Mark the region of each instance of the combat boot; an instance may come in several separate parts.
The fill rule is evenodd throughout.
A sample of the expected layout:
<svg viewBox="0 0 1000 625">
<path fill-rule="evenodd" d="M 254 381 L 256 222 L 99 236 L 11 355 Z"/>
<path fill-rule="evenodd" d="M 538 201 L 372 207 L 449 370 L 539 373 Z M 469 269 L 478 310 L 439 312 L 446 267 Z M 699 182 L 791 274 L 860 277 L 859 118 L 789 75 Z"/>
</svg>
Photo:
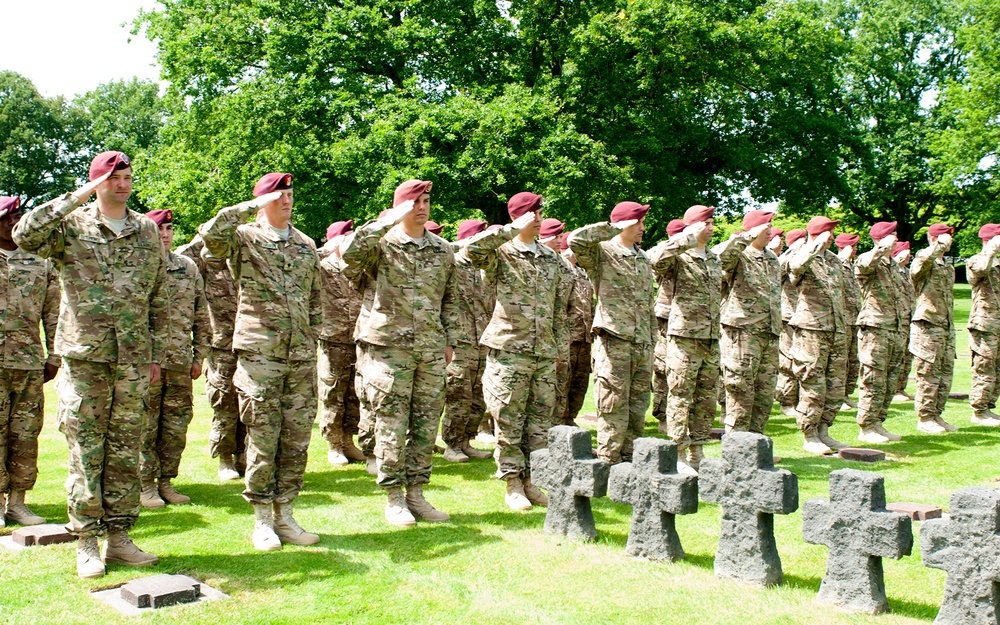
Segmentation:
<svg viewBox="0 0 1000 625">
<path fill-rule="evenodd" d="M 351 462 L 363 462 L 367 459 L 361 450 L 355 444 L 352 436 L 345 434 L 342 441 L 342 451 L 346 458 Z"/>
<path fill-rule="evenodd" d="M 293 506 L 291 502 L 285 503 L 274 502 L 273 507 L 273 529 L 282 543 L 286 543 L 298 545 L 310 545 L 318 543 L 320 539 L 320 535 L 304 531 L 293 518 Z"/>
<path fill-rule="evenodd" d="M 901 440 L 901 436 L 897 434 L 887 431 L 881 423 L 877 423 L 874 427 L 877 432 L 886 438 L 890 441 L 897 441 Z"/>
<path fill-rule="evenodd" d="M 779 411 L 782 415 L 789 416 L 797 417 L 798 413 L 795 406 L 791 406 L 781 405 Z"/>
<path fill-rule="evenodd" d="M 99 578 L 105 576 L 105 565 L 101 558 L 97 539 L 96 537 L 78 538 L 76 550 L 77 560 L 77 571 L 78 577 L 85 579 Z"/>
<path fill-rule="evenodd" d="M 412 515 L 417 519 L 435 522 L 444 522 L 450 520 L 450 515 L 442 511 L 435 509 L 424 497 L 422 490 L 424 484 L 414 484 L 406 486 L 405 502 Z"/>
<path fill-rule="evenodd" d="M 374 476 L 377 476 L 377 459 L 373 456 L 367 456 L 366 459 L 366 466 L 365 468 L 367 473 Z"/>
<path fill-rule="evenodd" d="M 832 450 L 837 451 L 848 448 L 850 446 L 831 437 L 829 433 L 829 426 L 825 424 L 820 424 L 818 427 L 818 436 L 821 442 L 823 443 Z"/>
<path fill-rule="evenodd" d="M 272 508 L 271 504 L 265 503 L 264 504 L 254 503 L 255 522 L 253 531 L 252 540 L 255 549 L 262 551 L 276 551 L 281 549 L 281 542 L 274 530 L 274 521 Z"/>
<path fill-rule="evenodd" d="M 700 468 L 700 461 L 704 458 L 702 445 L 691 444 L 688 449 L 688 465 L 697 472 Z"/>
<path fill-rule="evenodd" d="M 970 419 L 971 423 L 979 425 L 990 426 L 995 427 L 1000 425 L 1000 419 L 995 414 L 988 410 L 986 411 L 975 411 Z"/>
<path fill-rule="evenodd" d="M 522 481 L 523 492 L 531 504 L 541 506 L 548 506 L 549 500 L 545 493 L 532 483 L 530 477 L 526 477 Z"/>
<path fill-rule="evenodd" d="M 387 502 L 385 510 L 385 517 L 388 523 L 401 527 L 409 527 L 415 525 L 416 521 L 408 507 L 401 486 L 392 486 L 386 488 Z"/>
<path fill-rule="evenodd" d="M 877 429 L 872 426 L 862 426 L 859 433 L 858 438 L 860 441 L 872 444 L 883 444 L 889 442 L 889 438 L 880 433 Z"/>
<path fill-rule="evenodd" d="M 448 445 L 443 452 L 444 459 L 450 462 L 460 463 L 469 462 L 469 457 L 459 449 L 457 449 L 450 445 Z"/>
<path fill-rule="evenodd" d="M 340 447 L 333 447 L 328 450 L 327 459 L 329 464 L 335 466 L 345 466 L 349 464 L 349 460 Z"/>
<path fill-rule="evenodd" d="M 657 432 L 665 435 L 669 435 L 669 426 L 666 420 L 658 422 L 657 428 Z"/>
<path fill-rule="evenodd" d="M 849 397 L 844 397 L 843 404 L 841 410 L 856 410 L 858 406 L 856 402 Z"/>
<path fill-rule="evenodd" d="M 802 429 L 804 439 L 804 443 L 802 447 L 806 452 L 822 455 L 833 454 L 833 450 L 822 441 L 819 435 L 819 430 L 818 426 L 807 426 Z"/>
<path fill-rule="evenodd" d="M 677 445 L 677 473 L 685 475 L 689 475 L 698 476 L 698 471 L 688 463 L 688 445 Z"/>
<path fill-rule="evenodd" d="M 171 478 L 160 478 L 158 482 L 158 492 L 162 500 L 171 504 L 191 504 L 191 498 L 178 492 L 171 483 Z"/>
<path fill-rule="evenodd" d="M 140 496 L 140 502 L 142 506 L 147 509 L 156 509 L 163 508 L 166 504 L 161 498 L 155 483 L 143 484 Z"/>
<path fill-rule="evenodd" d="M 958 427 L 952 424 L 947 422 L 939 415 L 934 418 L 934 420 L 937 424 L 943 427 L 949 432 L 957 431 Z"/>
<path fill-rule="evenodd" d="M 491 458 L 493 454 L 489 451 L 481 450 L 472 447 L 469 441 L 464 441 L 461 447 L 461 451 L 470 458 L 484 459 Z"/>
<path fill-rule="evenodd" d="M 919 419 L 916 427 L 917 431 L 934 434 L 940 434 L 948 432 L 945 428 L 932 419 Z"/>
<path fill-rule="evenodd" d="M 109 531 L 105 545 L 103 559 L 105 563 L 114 563 L 132 566 L 146 566 L 158 564 L 158 559 L 155 555 L 144 552 L 136 546 L 125 530 L 117 530 Z"/>
<path fill-rule="evenodd" d="M 219 465 L 218 474 L 220 481 L 228 481 L 239 480 L 240 476 L 234 465 L 233 454 L 221 454 L 219 460 Z"/>
<path fill-rule="evenodd" d="M 45 519 L 33 513 L 24 503 L 25 491 L 21 490 L 13 490 L 9 495 L 5 513 L 6 521 L 19 524 L 25 526 L 45 524 Z"/>
<path fill-rule="evenodd" d="M 511 509 L 519 511 L 526 511 L 531 509 L 532 505 L 525 493 L 523 484 L 521 478 L 517 476 L 506 478 L 507 484 L 505 498 L 505 502 Z"/>
</svg>

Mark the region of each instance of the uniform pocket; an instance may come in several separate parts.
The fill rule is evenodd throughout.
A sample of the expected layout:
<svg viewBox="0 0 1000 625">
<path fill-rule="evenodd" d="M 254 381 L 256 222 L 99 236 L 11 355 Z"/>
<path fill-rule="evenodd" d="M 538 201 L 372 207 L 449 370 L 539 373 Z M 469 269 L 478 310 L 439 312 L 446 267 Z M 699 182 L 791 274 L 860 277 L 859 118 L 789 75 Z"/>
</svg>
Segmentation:
<svg viewBox="0 0 1000 625">
<path fill-rule="evenodd" d="M 878 370 L 886 370 L 888 363 L 888 350 L 883 336 L 879 331 L 863 330 L 859 330 L 858 337 L 858 358 L 860 363 Z"/>
</svg>

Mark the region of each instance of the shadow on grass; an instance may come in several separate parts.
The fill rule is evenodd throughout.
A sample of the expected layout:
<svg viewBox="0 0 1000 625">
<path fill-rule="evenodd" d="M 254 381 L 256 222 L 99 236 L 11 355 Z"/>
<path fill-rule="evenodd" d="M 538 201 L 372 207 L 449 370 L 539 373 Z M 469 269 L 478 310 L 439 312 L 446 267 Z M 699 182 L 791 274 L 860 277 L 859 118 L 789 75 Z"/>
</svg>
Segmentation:
<svg viewBox="0 0 1000 625">
<path fill-rule="evenodd" d="M 896 599 L 889 597 L 889 612 L 898 615 L 931 622 L 939 612 L 939 606 Z"/>
<path fill-rule="evenodd" d="M 294 547 L 286 547 L 280 551 L 267 553 L 194 555 L 161 558 L 161 562 L 156 568 L 158 573 L 185 574 L 201 580 L 223 580 L 214 582 L 224 592 L 229 594 L 246 591 L 260 591 L 267 588 L 288 588 L 311 582 L 350 575 L 363 575 L 369 570 L 368 566 L 348 558 L 339 553 L 327 550 L 304 550 Z"/>
</svg>

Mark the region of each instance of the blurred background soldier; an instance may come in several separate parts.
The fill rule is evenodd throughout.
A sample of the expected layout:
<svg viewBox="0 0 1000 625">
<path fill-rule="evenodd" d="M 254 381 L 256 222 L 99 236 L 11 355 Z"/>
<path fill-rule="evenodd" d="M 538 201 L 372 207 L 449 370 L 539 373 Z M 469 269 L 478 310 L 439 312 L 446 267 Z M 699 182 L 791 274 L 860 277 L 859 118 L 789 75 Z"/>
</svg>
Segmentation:
<svg viewBox="0 0 1000 625">
<path fill-rule="evenodd" d="M 565 224 L 556 218 L 547 218 L 542 220 L 537 241 L 557 253 L 561 262 L 562 272 L 562 279 L 568 286 L 568 293 L 564 301 L 565 309 L 563 318 L 567 326 L 562 332 L 568 340 L 559 346 L 556 367 L 557 384 L 555 409 L 553 411 L 551 425 L 560 425 L 567 409 L 568 395 L 568 380 L 570 371 L 571 349 L 571 342 L 569 338 L 572 322 L 571 318 L 572 314 L 573 290 L 576 285 L 574 267 L 563 257 L 563 236 L 565 229 Z"/>
<path fill-rule="evenodd" d="M 793 370 L 792 354 L 794 345 L 794 330 L 789 321 L 794 313 L 798 298 L 797 286 L 791 282 L 788 267 L 791 257 L 805 244 L 807 233 L 805 229 L 792 229 L 785 235 L 786 249 L 779 257 L 779 265 L 781 285 L 781 307 L 782 333 L 779 339 L 779 372 L 776 384 L 776 397 L 783 415 L 797 417 L 796 409 L 799 399 L 799 391 L 798 380 Z"/>
<path fill-rule="evenodd" d="M 913 364 L 913 355 L 910 351 L 909 346 L 911 327 L 911 321 L 915 303 L 915 290 L 908 267 L 912 257 L 910 242 L 896 242 L 891 255 L 899 276 L 899 286 L 901 290 L 900 302 L 903 307 L 904 321 L 901 331 L 903 338 L 903 361 L 894 389 L 891 384 L 889 391 L 893 394 L 892 401 L 902 402 L 913 401 L 914 397 L 907 393 L 906 389 Z"/>
<path fill-rule="evenodd" d="M 967 259 L 967 270 L 972 292 L 972 303 L 968 321 L 969 341 L 972 364 L 972 375 L 970 395 L 970 402 L 973 412 L 971 422 L 979 425 L 1000 426 L 1000 417 L 992 411 L 1000 394 L 998 379 L 1000 372 L 1000 258 L 1000 225 L 990 223 L 981 227 L 978 234 L 983 246 L 981 251 Z"/>
<path fill-rule="evenodd" d="M 585 271 L 577 265 L 575 255 L 568 245 L 569 233 L 562 233 L 561 240 L 562 256 L 573 269 L 573 286 L 570 293 L 569 318 L 568 323 L 570 346 L 569 360 L 565 379 L 558 379 L 560 397 L 565 397 L 563 414 L 553 421 L 566 425 L 576 425 L 575 420 L 583 406 L 590 383 L 591 363 L 591 354 L 594 295 L 593 287 Z"/>
<path fill-rule="evenodd" d="M 657 297 L 654 306 L 654 312 L 657 318 L 657 335 L 653 358 L 653 373 L 652 392 L 653 416 L 658 420 L 658 433 L 668 434 L 667 420 L 668 374 L 666 360 L 668 337 L 668 323 L 673 292 L 673 282 L 663 276 L 657 276 Z M 666 228 L 668 239 L 658 244 L 649 250 L 648 256 L 652 257 L 655 250 L 664 245 L 685 229 L 684 219 L 674 219 L 669 222 Z"/>
<path fill-rule="evenodd" d="M 861 299 L 860 287 L 854 272 L 854 261 L 857 255 L 857 245 L 861 237 L 855 234 L 843 233 L 835 237 L 835 244 L 839 250 L 838 257 L 843 264 L 845 317 L 848 325 L 847 337 L 848 345 L 847 368 L 843 405 L 841 409 L 856 409 L 857 405 L 850 397 L 857 387 L 860 368 L 860 363 L 858 359 L 857 319 L 860 311 Z"/>
</svg>

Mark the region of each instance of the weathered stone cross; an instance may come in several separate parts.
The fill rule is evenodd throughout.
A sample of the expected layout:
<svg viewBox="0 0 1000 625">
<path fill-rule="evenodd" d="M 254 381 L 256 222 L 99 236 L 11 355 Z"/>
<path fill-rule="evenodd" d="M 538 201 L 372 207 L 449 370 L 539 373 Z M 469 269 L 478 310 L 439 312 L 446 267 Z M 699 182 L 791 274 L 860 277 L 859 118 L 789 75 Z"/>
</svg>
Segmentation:
<svg viewBox="0 0 1000 625">
<path fill-rule="evenodd" d="M 545 531 L 578 539 L 593 540 L 597 535 L 589 498 L 606 496 L 610 465 L 603 461 L 592 458 L 591 433 L 575 426 L 553 426 L 548 432 L 548 448 L 533 451 L 530 458 L 532 479 L 535 484 L 547 489 L 549 498 L 544 527 Z"/>
</svg>

